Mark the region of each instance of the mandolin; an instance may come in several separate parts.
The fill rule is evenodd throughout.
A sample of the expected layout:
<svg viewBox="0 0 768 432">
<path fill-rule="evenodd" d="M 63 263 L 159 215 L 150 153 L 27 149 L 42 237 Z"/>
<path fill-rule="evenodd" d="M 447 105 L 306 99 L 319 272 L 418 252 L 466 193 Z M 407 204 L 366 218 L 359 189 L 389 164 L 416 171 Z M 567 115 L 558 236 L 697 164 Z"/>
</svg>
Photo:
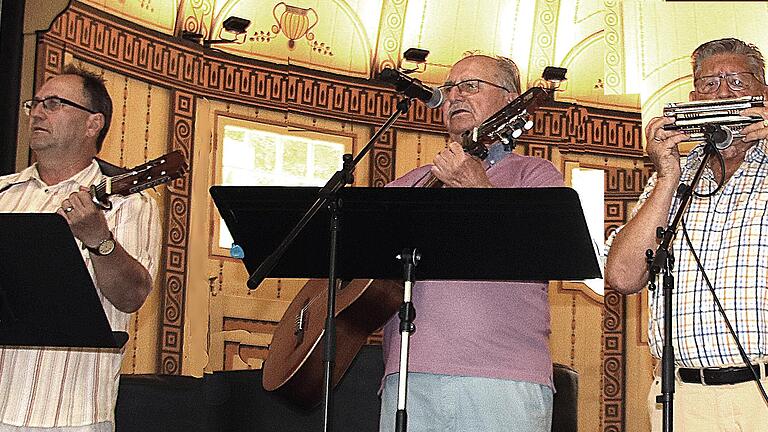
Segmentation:
<svg viewBox="0 0 768 432">
<path fill-rule="evenodd" d="M 263 365 L 263 387 L 269 391 L 277 391 L 290 400 L 301 406 L 309 408 L 318 404 L 322 398 L 324 371 L 322 347 L 327 306 L 328 280 L 314 279 L 308 282 L 292 301 L 275 330 L 268 355 Z M 333 373 L 332 385 L 336 386 L 371 333 L 382 327 L 398 310 L 403 300 L 403 285 L 394 281 L 357 279 L 339 286 L 336 302 L 337 350 Z M 499 141 L 512 147 L 523 132 L 532 128 L 531 113 L 550 98 L 553 90 L 540 87 L 532 87 L 489 118 L 479 126 L 462 134 L 464 150 L 483 161 L 487 156 L 487 146 Z M 420 185 L 424 187 L 438 187 L 443 184 L 433 176 Z"/>
</svg>

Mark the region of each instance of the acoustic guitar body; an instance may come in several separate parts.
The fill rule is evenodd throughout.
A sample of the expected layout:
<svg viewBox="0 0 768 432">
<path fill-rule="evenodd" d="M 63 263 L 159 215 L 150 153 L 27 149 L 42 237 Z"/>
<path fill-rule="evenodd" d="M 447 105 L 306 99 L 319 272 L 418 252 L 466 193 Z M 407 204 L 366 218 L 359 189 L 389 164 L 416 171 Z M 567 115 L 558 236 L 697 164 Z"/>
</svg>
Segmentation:
<svg viewBox="0 0 768 432">
<path fill-rule="evenodd" d="M 289 306 L 276 329 L 263 368 L 263 387 L 269 391 L 277 391 L 290 400 L 306 408 L 312 407 L 321 402 L 323 394 L 324 331 L 327 305 L 328 281 L 323 279 L 309 280 Z M 336 327 L 337 333 L 336 356 L 333 372 L 332 385 L 336 386 L 371 333 L 379 329 L 398 311 L 403 299 L 403 286 L 395 281 L 357 279 L 343 285 L 337 290 L 336 303 Z"/>
</svg>

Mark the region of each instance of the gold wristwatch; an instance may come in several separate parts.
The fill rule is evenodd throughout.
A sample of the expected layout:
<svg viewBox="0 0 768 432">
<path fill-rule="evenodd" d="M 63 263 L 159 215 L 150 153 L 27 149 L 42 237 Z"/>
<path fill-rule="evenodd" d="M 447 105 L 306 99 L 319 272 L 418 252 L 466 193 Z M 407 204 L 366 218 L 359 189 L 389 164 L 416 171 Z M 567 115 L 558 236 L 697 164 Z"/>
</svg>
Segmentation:
<svg viewBox="0 0 768 432">
<path fill-rule="evenodd" d="M 115 250 L 116 244 L 113 234 L 111 232 L 108 238 L 101 241 L 96 247 L 92 247 L 86 246 L 88 250 L 98 256 L 105 256 L 111 254 Z"/>
</svg>

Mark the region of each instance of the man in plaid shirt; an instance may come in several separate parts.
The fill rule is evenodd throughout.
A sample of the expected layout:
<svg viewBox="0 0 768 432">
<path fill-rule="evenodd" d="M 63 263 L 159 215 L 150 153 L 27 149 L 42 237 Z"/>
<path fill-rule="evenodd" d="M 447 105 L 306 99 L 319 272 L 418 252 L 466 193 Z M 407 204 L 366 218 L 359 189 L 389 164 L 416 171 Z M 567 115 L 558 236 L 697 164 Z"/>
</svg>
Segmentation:
<svg viewBox="0 0 768 432">
<path fill-rule="evenodd" d="M 741 357 L 707 286 L 708 278 L 755 369 L 765 385 L 768 359 L 768 140 L 768 108 L 759 107 L 744 110 L 741 114 L 759 116 L 764 119 L 743 128 L 743 135 L 722 151 L 723 165 L 713 156 L 696 190 L 700 194 L 713 193 L 722 179 L 723 187 L 709 197 L 694 196 L 673 241 L 672 252 L 675 260 L 672 323 L 672 342 L 675 352 L 674 430 L 679 431 L 747 431 L 768 430 L 768 408 Z M 668 226 L 680 203 L 676 192 L 680 183 L 690 184 L 704 152 L 700 144 L 681 160 L 677 145 L 691 137 L 679 131 L 664 130 L 663 126 L 674 121 L 670 118 L 655 117 L 646 128 L 647 151 L 656 169 L 628 223 L 619 230 L 612 242 L 606 263 L 606 284 L 623 293 L 636 293 L 646 286 L 648 275 L 645 251 L 657 248 L 656 228 Z M 689 92 L 691 101 L 730 99 L 745 96 L 768 96 L 763 57 L 756 46 L 731 38 L 706 42 L 692 53 L 694 91 Z M 653 357 L 661 358 L 663 339 L 663 290 L 649 291 L 649 344 Z M 662 406 L 654 401 L 661 392 L 660 379 L 656 377 L 649 393 L 649 409 L 653 431 L 661 430 Z M 700 259 L 704 271 L 698 268 L 694 255 Z M 690 246 L 683 232 L 683 225 L 690 240 Z"/>
</svg>

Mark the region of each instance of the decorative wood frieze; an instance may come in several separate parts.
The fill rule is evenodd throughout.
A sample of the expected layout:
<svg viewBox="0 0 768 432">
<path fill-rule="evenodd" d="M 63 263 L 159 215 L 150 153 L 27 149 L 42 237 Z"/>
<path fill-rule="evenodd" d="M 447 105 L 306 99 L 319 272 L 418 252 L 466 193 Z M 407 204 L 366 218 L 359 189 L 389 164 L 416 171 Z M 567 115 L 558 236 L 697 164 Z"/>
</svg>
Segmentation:
<svg viewBox="0 0 768 432">
<path fill-rule="evenodd" d="M 602 431 L 607 432 L 619 432 L 624 430 L 625 414 L 625 386 L 626 358 L 625 353 L 626 297 L 613 290 L 608 289 L 605 293 L 604 300 L 603 334 L 602 339 L 603 344 L 602 401 L 603 408 L 602 417 Z"/>
<path fill-rule="evenodd" d="M 370 170 L 371 174 L 369 187 L 382 187 L 395 179 L 395 154 L 397 132 L 391 129 L 384 134 L 378 140 L 371 151 L 370 164 Z M 372 128 L 372 136 L 376 128 Z"/>
<path fill-rule="evenodd" d="M 553 102 L 535 112 L 533 134 L 526 134 L 519 140 L 522 142 L 537 141 L 557 146 L 561 153 L 587 153 L 616 156 L 621 155 L 643 157 L 641 118 L 640 113 L 615 111 L 560 102 Z"/>
<path fill-rule="evenodd" d="M 604 307 L 602 345 L 602 366 L 603 364 L 601 402 L 603 407 L 601 419 L 602 432 L 619 432 L 625 430 L 626 370 L 626 297 L 607 286 L 604 297 Z M 618 227 L 627 222 L 630 207 L 637 201 L 651 173 L 650 165 L 635 169 L 605 167 L 605 198 L 604 233 L 607 238 Z"/>
<path fill-rule="evenodd" d="M 189 231 L 189 220 L 191 201 L 192 171 L 170 183 L 166 196 L 166 221 L 167 233 L 163 246 L 164 266 L 162 272 L 163 294 L 163 320 L 161 333 L 160 368 L 161 373 L 171 375 L 180 375 L 182 370 L 184 315 L 186 298 Z M 171 116 L 172 126 L 169 132 L 169 150 L 181 150 L 190 166 L 194 166 L 192 161 L 194 136 L 195 96 L 187 92 L 177 91 L 172 94 L 173 103 Z"/>
<path fill-rule="evenodd" d="M 381 124 L 391 113 L 398 99 L 394 92 L 373 82 L 338 77 L 297 67 L 261 63 L 205 49 L 201 46 L 138 27 L 113 16 L 108 16 L 86 5 L 74 3 L 72 7 L 58 18 L 44 37 L 60 41 L 76 56 L 141 80 L 207 97 L 284 110 L 294 110 L 344 120 L 354 119 L 358 123 Z M 421 104 L 415 105 L 397 124 L 400 128 L 428 131 L 442 131 L 442 112 L 428 109 Z"/>
</svg>

